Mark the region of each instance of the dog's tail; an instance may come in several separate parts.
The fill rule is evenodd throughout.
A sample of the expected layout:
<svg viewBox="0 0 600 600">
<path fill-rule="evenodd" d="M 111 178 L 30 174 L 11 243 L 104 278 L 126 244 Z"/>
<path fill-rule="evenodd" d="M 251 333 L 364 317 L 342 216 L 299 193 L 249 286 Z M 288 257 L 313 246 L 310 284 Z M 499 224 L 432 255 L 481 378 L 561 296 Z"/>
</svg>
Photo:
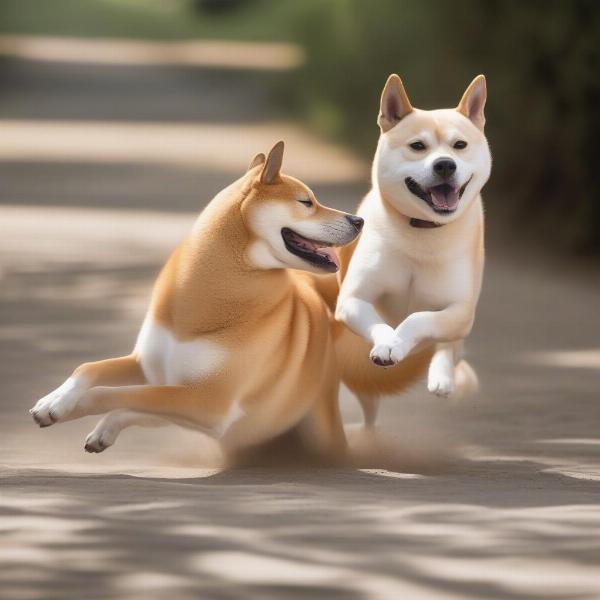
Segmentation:
<svg viewBox="0 0 600 600">
<path fill-rule="evenodd" d="M 462 359 L 455 367 L 455 388 L 451 398 L 460 400 L 467 398 L 475 394 L 479 389 L 479 379 L 474 369 L 466 360 Z"/>
</svg>

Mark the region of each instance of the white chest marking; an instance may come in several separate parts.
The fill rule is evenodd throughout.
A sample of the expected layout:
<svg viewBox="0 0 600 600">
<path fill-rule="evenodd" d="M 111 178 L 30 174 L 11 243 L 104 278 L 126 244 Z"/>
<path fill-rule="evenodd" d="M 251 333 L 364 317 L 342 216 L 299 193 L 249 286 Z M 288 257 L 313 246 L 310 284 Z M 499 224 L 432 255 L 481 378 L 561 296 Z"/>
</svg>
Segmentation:
<svg viewBox="0 0 600 600">
<path fill-rule="evenodd" d="M 138 357 L 144 373 L 149 383 L 153 385 L 179 385 L 200 380 L 216 372 L 224 363 L 228 354 L 227 350 L 215 342 L 201 338 L 183 342 L 178 340 L 169 329 L 152 321 L 151 317 L 146 317 L 139 334 L 134 351 Z"/>
</svg>

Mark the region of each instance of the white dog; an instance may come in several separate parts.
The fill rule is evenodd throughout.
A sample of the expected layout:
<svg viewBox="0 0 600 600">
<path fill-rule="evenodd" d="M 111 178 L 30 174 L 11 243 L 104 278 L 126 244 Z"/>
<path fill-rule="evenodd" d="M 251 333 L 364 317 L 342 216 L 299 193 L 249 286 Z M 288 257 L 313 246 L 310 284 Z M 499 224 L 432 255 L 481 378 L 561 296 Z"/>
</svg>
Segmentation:
<svg viewBox="0 0 600 600">
<path fill-rule="evenodd" d="M 386 371 L 364 366 L 367 361 L 362 341 L 348 333 L 338 337 L 344 380 L 361 400 L 367 423 L 374 422 L 379 395 L 402 390 L 418 373 L 414 355 L 425 356 L 429 365 L 428 390 L 439 395 L 460 394 L 477 385 L 476 375 L 462 357 L 462 341 L 471 331 L 481 287 L 484 262 L 484 237 L 483 214 L 480 192 L 491 173 L 491 156 L 484 132 L 486 91 L 485 76 L 476 77 L 465 92 L 457 108 L 426 111 L 413 108 L 398 75 L 391 75 L 383 89 L 379 119 L 381 133 L 372 169 L 372 187 L 357 212 L 365 221 L 364 232 L 356 245 L 342 253 L 341 287 L 335 316 L 371 346 L 370 359 L 378 367 L 390 367 L 399 363 L 413 364 L 408 371 L 400 365 Z M 362 364 L 358 364 L 357 354 L 348 351 L 348 344 L 362 347 Z"/>
</svg>

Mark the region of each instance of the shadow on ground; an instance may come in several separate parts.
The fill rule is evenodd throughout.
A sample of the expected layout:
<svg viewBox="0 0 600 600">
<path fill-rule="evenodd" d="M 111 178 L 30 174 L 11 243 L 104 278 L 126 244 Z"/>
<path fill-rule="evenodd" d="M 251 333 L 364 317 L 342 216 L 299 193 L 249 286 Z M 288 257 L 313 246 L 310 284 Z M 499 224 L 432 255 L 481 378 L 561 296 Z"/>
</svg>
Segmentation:
<svg viewBox="0 0 600 600">
<path fill-rule="evenodd" d="M 111 598 L 147 585 L 147 598 L 173 592 L 178 597 L 244 598 L 317 597 L 362 598 L 377 594 L 405 593 L 412 597 L 502 598 L 520 600 L 537 599 L 542 585 L 545 598 L 570 599 L 590 597 L 547 585 L 554 575 L 541 564 L 566 563 L 573 578 L 585 587 L 600 550 L 598 538 L 593 535 L 599 522 L 595 509 L 600 482 L 569 479 L 558 474 L 540 473 L 542 465 L 527 462 L 499 463 L 488 461 L 476 464 L 464 463 L 452 473 L 431 477 L 345 470 L 280 471 L 259 469 L 230 471 L 193 479 L 155 479 L 142 477 L 89 475 L 44 471 L 8 475 L 4 480 L 2 518 L 5 539 L 19 543 L 19 553 L 4 557 L 1 576 L 4 589 L 13 590 L 18 598 L 20 588 L 67 600 L 92 589 L 92 597 Z M 505 580 L 503 569 L 519 570 L 518 582 Z M 26 568 L 33 575 L 24 582 L 19 575 Z M 553 493 L 538 495 L 540 484 Z"/>
<path fill-rule="evenodd" d="M 18 126 L 0 164 L 0 221 L 4 227 L 0 241 L 0 350 L 2 474 L 0 560 L 0 588 L 12 600 L 36 598 L 293 598 L 297 597 L 446 599 L 595 599 L 599 597 L 600 479 L 598 364 L 559 362 L 564 353 L 592 353 L 597 347 L 598 285 L 592 274 L 553 262 L 537 264 L 527 252 L 514 255 L 497 239 L 490 254 L 477 326 L 466 348 L 484 383 L 478 401 L 457 406 L 429 397 L 421 384 L 403 399 L 391 399 L 383 405 L 382 425 L 412 448 L 433 439 L 432 453 L 444 460 L 459 443 L 471 459 L 455 460 L 435 475 L 382 470 L 206 470 L 202 438 L 178 432 L 126 432 L 113 449 L 93 457 L 82 454 L 83 439 L 94 419 L 69 423 L 41 431 L 32 424 L 26 410 L 81 362 L 129 352 L 143 316 L 154 274 L 192 222 L 191 214 L 240 172 L 239 162 L 275 140 L 277 130 L 262 74 L 151 67 L 131 68 L 17 61 L 1 61 L 0 113 L 5 125 L 24 119 L 30 144 L 22 147 Z M 157 137 L 155 163 L 142 161 L 146 132 L 135 128 L 148 121 L 179 129 L 174 139 L 186 141 L 186 123 L 231 125 L 226 142 L 207 154 L 219 154 L 223 168 L 184 156 L 185 165 L 159 161 L 162 140 Z M 139 161 L 113 159 L 120 149 L 115 142 L 106 157 L 91 153 L 86 158 L 50 156 L 57 148 L 47 144 L 48 156 L 38 157 L 38 135 L 56 120 L 77 127 L 83 146 L 90 131 L 97 135 L 108 121 L 129 124 Z M 297 131 L 287 164 L 308 164 L 307 174 L 322 168 L 317 190 L 323 201 L 347 210 L 356 205 L 364 188 L 363 175 L 348 177 L 350 158 L 337 180 L 324 177 L 336 168 L 321 156 L 338 156 L 322 142 Z M 255 138 L 236 135 L 238 125 L 255 125 Z M 182 456 L 200 458 L 182 467 Z"/>
</svg>

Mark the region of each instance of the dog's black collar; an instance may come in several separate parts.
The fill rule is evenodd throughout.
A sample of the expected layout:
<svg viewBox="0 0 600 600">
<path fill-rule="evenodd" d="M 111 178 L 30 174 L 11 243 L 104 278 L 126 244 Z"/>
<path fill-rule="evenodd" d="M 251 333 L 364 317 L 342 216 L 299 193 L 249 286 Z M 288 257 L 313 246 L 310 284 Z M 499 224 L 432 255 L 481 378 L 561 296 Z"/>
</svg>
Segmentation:
<svg viewBox="0 0 600 600">
<path fill-rule="evenodd" d="M 424 220 L 416 218 L 410 218 L 409 222 L 412 227 L 417 228 L 438 228 L 444 225 L 441 223 L 437 223 L 432 221 Z"/>
</svg>

